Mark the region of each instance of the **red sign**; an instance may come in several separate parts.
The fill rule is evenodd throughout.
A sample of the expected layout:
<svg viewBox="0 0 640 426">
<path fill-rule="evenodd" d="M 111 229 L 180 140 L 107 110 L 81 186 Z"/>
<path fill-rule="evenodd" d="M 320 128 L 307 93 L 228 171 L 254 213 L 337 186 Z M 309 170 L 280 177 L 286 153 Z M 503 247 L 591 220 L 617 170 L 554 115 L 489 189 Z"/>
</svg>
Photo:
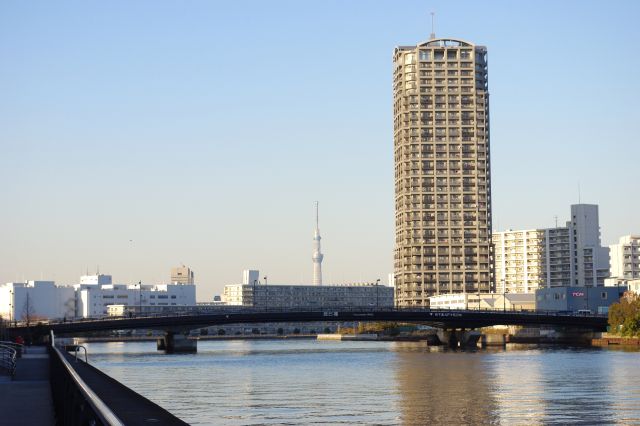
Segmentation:
<svg viewBox="0 0 640 426">
<path fill-rule="evenodd" d="M 584 297 L 584 292 L 574 292 L 573 291 L 572 296 L 577 297 Z"/>
</svg>

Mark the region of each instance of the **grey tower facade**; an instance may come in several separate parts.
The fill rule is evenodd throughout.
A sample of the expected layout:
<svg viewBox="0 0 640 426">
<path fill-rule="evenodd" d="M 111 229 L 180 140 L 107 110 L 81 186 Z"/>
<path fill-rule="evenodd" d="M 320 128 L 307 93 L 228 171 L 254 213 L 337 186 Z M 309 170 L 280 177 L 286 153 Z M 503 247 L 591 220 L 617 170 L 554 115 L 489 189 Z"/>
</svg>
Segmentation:
<svg viewBox="0 0 640 426">
<path fill-rule="evenodd" d="M 394 268 L 397 304 L 404 306 L 428 306 L 428 297 L 439 294 L 488 292 L 492 290 L 491 195 L 489 140 L 489 107 L 487 49 L 462 40 L 435 38 L 417 45 L 396 47 L 393 57 L 394 143 L 395 177 L 395 250 Z"/>
</svg>

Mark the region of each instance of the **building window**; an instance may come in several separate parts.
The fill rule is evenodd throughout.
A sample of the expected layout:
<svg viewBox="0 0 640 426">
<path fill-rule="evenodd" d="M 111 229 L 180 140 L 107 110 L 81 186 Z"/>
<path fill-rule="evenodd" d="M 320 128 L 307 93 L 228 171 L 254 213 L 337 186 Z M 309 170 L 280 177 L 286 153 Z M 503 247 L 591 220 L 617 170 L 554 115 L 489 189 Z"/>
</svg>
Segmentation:
<svg viewBox="0 0 640 426">
<path fill-rule="evenodd" d="M 606 300 L 607 298 L 607 293 L 605 292 L 601 292 L 601 299 Z"/>
</svg>

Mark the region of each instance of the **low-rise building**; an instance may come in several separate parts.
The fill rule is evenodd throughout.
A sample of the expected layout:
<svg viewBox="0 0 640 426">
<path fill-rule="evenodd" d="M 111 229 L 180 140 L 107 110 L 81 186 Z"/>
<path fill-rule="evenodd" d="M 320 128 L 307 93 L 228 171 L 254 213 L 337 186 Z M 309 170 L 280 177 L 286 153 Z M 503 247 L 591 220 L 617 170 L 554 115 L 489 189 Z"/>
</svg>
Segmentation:
<svg viewBox="0 0 640 426">
<path fill-rule="evenodd" d="M 484 294 L 464 293 L 458 293 L 456 294 L 445 294 L 437 296 L 429 297 L 430 309 L 436 309 L 467 310 L 508 310 L 512 311 L 535 310 L 535 297 L 533 293 L 525 294 L 508 294 L 488 293 Z"/>
<path fill-rule="evenodd" d="M 356 308 L 394 307 L 394 288 L 372 283 L 357 285 L 353 284 L 349 285 L 266 285 L 262 284 L 254 285 L 241 284 L 225 286 L 222 301 L 228 305 L 237 306 L 254 307 L 262 309 L 285 309 L 298 308 L 302 309 L 343 308 Z"/>
<path fill-rule="evenodd" d="M 259 280 L 260 275 L 259 270 L 244 270 L 242 276 L 242 284 L 226 285 L 220 301 L 227 306 L 235 306 L 254 307 L 262 309 L 286 309 L 297 308 L 301 309 L 342 308 L 361 308 L 394 307 L 394 288 L 374 283 L 354 283 L 339 285 L 307 285 L 271 284 L 267 285 L 265 275 L 264 283 Z"/>
<path fill-rule="evenodd" d="M 0 317 L 14 321 L 98 317 L 109 315 L 109 306 L 113 305 L 136 306 L 165 307 L 189 306 L 196 307 L 196 285 L 187 283 L 152 285 L 140 284 L 113 284 L 111 275 L 97 274 L 81 276 L 79 285 L 57 285 L 52 281 L 30 281 L 23 283 L 8 283 L 0 287 Z M 194 278 L 191 270 L 186 268 L 186 281 L 190 281 Z"/>
<path fill-rule="evenodd" d="M 7 283 L 0 287 L 0 316 L 7 320 L 14 321 L 27 321 L 32 322 L 41 320 L 71 318 L 75 316 L 75 300 L 73 287 L 68 286 L 56 285 L 54 281 L 29 281 L 22 283 Z"/>
<path fill-rule="evenodd" d="M 627 290 L 627 286 L 620 286 L 618 287 L 562 287 L 538 289 L 536 292 L 536 309 L 545 311 L 577 312 L 581 311 L 602 314 L 607 314 L 609 306 L 613 303 L 617 303 Z"/>
<path fill-rule="evenodd" d="M 132 285 L 122 284 L 94 285 L 79 284 L 75 286 L 76 294 L 76 316 L 85 318 L 105 316 L 109 314 L 108 306 L 113 305 L 138 306 L 196 306 L 196 289 L 194 284 L 176 284 L 146 285 L 141 283 Z"/>
</svg>

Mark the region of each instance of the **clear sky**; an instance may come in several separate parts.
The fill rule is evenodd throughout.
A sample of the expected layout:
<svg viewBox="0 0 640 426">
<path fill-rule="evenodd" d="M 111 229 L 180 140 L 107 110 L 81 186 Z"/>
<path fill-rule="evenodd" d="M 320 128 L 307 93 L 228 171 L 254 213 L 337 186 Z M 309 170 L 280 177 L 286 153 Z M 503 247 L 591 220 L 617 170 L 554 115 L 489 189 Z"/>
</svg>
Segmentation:
<svg viewBox="0 0 640 426">
<path fill-rule="evenodd" d="M 115 282 L 167 282 L 170 268 L 183 263 L 195 270 L 201 302 L 220 292 L 225 284 L 240 282 L 242 269 L 258 267 L 271 283 L 312 282 L 313 201 L 319 199 L 325 283 L 386 279 L 393 266 L 392 48 L 426 40 L 431 32 L 429 11 L 436 11 L 436 35 L 464 39 L 489 47 L 489 71 L 494 229 L 548 227 L 568 219 L 570 203 L 583 202 L 599 204 L 603 241 L 608 245 L 624 234 L 640 233 L 639 161 L 640 83 L 640 2 L 634 1 L 287 1 L 0 1 L 0 282 L 44 278 L 72 284 L 87 270 L 113 274 Z"/>
</svg>

